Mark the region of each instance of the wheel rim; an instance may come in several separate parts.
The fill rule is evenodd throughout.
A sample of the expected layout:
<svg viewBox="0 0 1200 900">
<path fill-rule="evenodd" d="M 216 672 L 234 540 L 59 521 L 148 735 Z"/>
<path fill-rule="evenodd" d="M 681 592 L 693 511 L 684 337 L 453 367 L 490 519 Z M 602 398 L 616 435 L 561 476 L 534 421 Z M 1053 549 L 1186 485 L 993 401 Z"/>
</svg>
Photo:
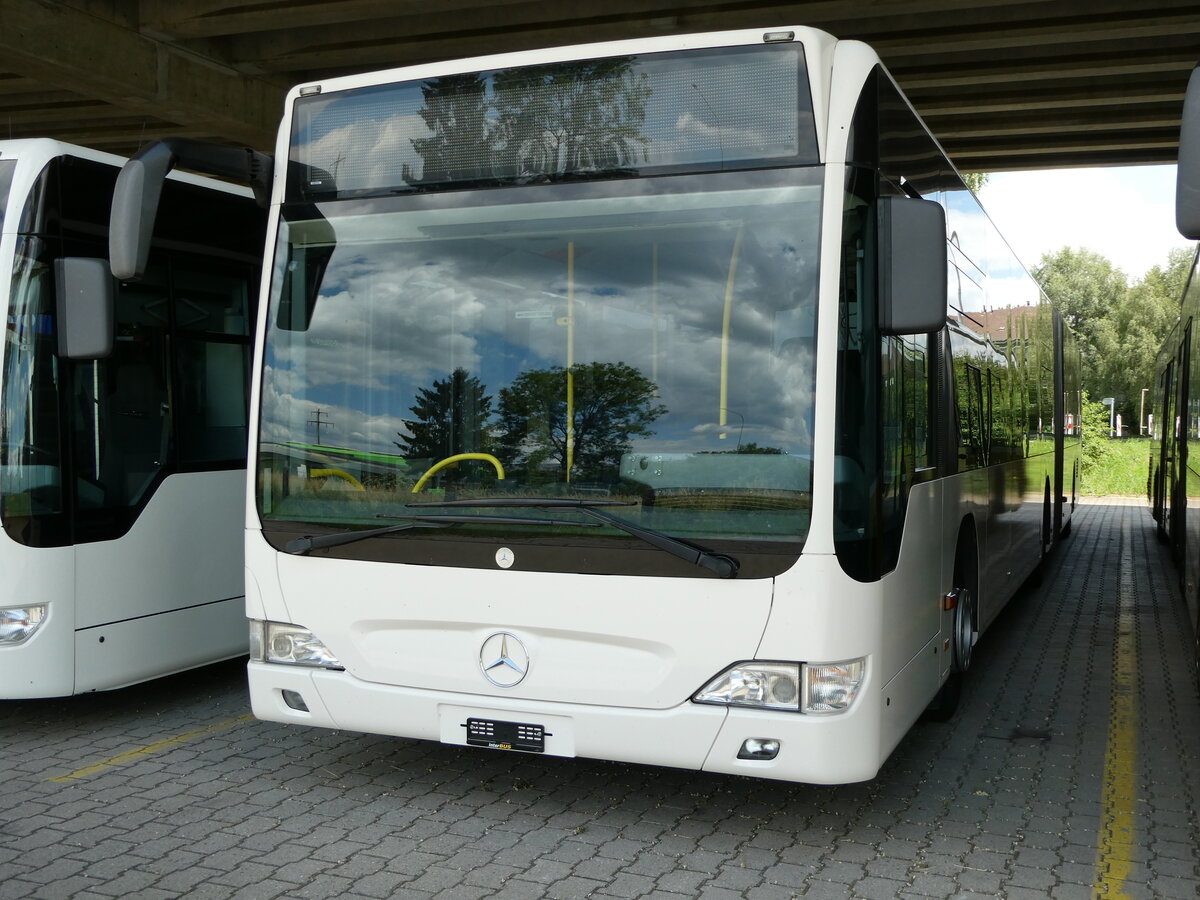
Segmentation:
<svg viewBox="0 0 1200 900">
<path fill-rule="evenodd" d="M 971 591 L 964 587 L 957 590 L 958 600 L 955 610 L 953 642 L 953 662 L 955 671 L 964 672 L 969 668 L 972 658 L 973 648 L 977 635 L 975 627 L 974 600 Z"/>
</svg>

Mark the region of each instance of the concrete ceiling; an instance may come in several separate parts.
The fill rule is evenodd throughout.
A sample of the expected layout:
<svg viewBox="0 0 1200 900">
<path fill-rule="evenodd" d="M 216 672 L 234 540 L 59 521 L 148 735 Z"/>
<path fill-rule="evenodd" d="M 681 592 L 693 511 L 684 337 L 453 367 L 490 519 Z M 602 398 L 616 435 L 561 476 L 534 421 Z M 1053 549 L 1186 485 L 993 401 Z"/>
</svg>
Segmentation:
<svg viewBox="0 0 1200 900">
<path fill-rule="evenodd" d="M 172 135 L 212 138 L 272 150 L 284 92 L 290 85 L 336 75 L 462 56 L 600 40 L 745 27 L 812 25 L 840 37 L 861 39 L 874 46 L 962 172 L 1175 161 L 1180 106 L 1189 72 L 1200 59 L 1200 3 L 1166 0 L 821 0 L 787 3 L 757 0 L 209 0 L 0 0 L 0 137 L 52 137 L 127 155 L 156 137 Z"/>
</svg>

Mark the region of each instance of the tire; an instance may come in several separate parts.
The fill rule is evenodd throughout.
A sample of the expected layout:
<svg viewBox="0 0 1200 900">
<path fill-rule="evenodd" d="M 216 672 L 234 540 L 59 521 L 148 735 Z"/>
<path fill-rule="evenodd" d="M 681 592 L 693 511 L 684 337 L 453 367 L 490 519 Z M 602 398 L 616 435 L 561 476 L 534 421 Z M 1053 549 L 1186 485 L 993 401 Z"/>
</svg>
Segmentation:
<svg viewBox="0 0 1200 900">
<path fill-rule="evenodd" d="M 964 540 L 961 535 L 956 556 L 954 583 L 954 592 L 957 598 L 952 625 L 951 642 L 951 671 L 946 680 L 925 710 L 924 718 L 937 722 L 945 722 L 952 718 L 958 707 L 961 697 L 964 678 L 971 665 L 974 646 L 978 639 L 978 618 L 976 604 L 977 563 L 975 557 L 973 540 Z"/>
<path fill-rule="evenodd" d="M 978 639 L 977 613 L 973 591 L 968 587 L 958 587 L 956 591 L 958 599 L 954 612 L 951 653 L 953 672 L 964 673 L 969 669 L 973 656 L 973 649 Z"/>
</svg>

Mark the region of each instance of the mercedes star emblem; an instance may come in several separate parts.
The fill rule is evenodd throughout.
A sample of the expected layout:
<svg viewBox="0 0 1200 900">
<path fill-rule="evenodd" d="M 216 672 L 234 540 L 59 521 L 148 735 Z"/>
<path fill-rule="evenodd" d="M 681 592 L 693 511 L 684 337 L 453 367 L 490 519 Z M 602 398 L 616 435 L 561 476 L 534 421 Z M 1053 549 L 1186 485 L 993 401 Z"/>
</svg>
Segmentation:
<svg viewBox="0 0 1200 900">
<path fill-rule="evenodd" d="M 514 635 L 508 632 L 496 632 L 484 640 L 480 652 L 480 665 L 482 673 L 489 682 L 500 687 L 513 687 L 522 681 L 529 669 L 529 655 L 523 643 Z"/>
</svg>

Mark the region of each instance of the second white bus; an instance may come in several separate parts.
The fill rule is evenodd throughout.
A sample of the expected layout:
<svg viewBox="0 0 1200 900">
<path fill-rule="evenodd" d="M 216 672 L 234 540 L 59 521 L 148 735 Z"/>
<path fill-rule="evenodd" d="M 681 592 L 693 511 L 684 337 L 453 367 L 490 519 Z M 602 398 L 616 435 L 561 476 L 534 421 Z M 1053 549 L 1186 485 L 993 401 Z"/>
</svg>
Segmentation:
<svg viewBox="0 0 1200 900">
<path fill-rule="evenodd" d="M 162 189 L 163 209 L 150 251 L 146 276 L 140 283 L 117 283 L 108 275 L 107 240 L 113 187 L 125 159 L 52 140 L 0 141 L 0 271 L 6 326 L 0 377 L 0 699 L 41 698 L 112 689 L 246 653 L 242 541 L 239 527 L 244 498 L 250 352 L 265 216 L 246 190 L 191 176 L 173 176 Z"/>
</svg>

